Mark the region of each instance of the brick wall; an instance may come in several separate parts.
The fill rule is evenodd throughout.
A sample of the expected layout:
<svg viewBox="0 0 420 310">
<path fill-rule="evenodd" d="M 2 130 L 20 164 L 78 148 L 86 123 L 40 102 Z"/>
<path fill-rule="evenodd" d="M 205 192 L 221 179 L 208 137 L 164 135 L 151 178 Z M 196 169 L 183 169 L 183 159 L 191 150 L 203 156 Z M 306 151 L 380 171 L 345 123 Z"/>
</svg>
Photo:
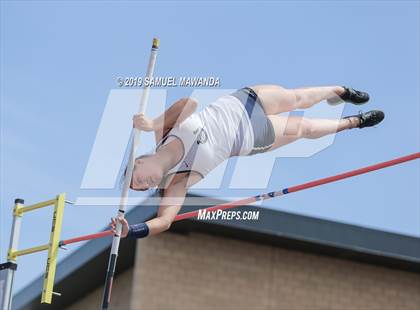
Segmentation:
<svg viewBox="0 0 420 310">
<path fill-rule="evenodd" d="M 130 309 L 131 292 L 131 288 L 133 280 L 133 270 L 128 269 L 124 272 L 114 279 L 114 285 L 112 289 L 112 295 L 110 309 L 115 310 L 125 310 Z M 101 286 L 94 290 L 84 297 L 65 309 L 72 310 L 96 310 L 101 309 L 103 292 L 103 286 Z M 83 279 L 80 280 L 80 285 L 83 285 Z"/>
<path fill-rule="evenodd" d="M 390 309 L 394 310 L 413 309 L 420 310 L 420 274 L 406 272 L 322 256 L 306 254 L 274 247 L 197 233 L 193 233 L 188 236 L 170 233 L 166 233 L 139 241 L 133 277 L 131 300 L 131 309 L 195 309 L 286 309 Z"/>
</svg>

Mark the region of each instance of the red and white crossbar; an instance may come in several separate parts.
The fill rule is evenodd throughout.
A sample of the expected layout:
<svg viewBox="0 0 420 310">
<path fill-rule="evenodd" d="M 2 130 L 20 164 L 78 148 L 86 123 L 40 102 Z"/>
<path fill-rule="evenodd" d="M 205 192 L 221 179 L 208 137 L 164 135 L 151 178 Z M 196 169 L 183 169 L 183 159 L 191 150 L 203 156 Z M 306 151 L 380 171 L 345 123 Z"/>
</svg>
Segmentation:
<svg viewBox="0 0 420 310">
<path fill-rule="evenodd" d="M 328 177 L 320 179 L 294 186 L 282 189 L 282 190 L 270 192 L 263 194 L 239 200 L 218 205 L 204 209 L 207 213 L 212 211 L 228 209 L 253 203 L 257 201 L 269 199 L 287 194 L 304 190 L 310 188 L 316 187 L 325 184 L 334 182 L 348 178 L 378 170 L 420 158 L 420 151 L 406 156 L 401 157 L 388 161 L 382 162 L 377 164 L 354 170 Z M 199 212 L 198 210 L 194 211 L 181 214 L 176 216 L 175 221 L 186 219 L 197 216 Z"/>
<path fill-rule="evenodd" d="M 104 237 L 113 235 L 113 234 L 112 230 L 108 230 L 97 233 L 86 235 L 81 236 L 69 239 L 63 240 L 59 242 L 59 246 L 62 246 L 83 241 L 91 240 L 92 239 L 96 239 Z"/>
<path fill-rule="evenodd" d="M 343 173 L 294 186 L 282 189 L 282 190 L 270 192 L 263 194 L 231 202 L 221 204 L 203 209 L 207 212 L 219 210 L 223 210 L 237 207 L 250 204 L 261 200 L 265 200 L 291 193 L 296 192 L 326 184 L 349 178 L 374 171 L 393 166 L 420 158 L 420 152 L 412 154 L 372 165 Z M 113 234 L 112 230 L 109 230 L 98 233 L 74 238 L 60 241 L 60 245 L 64 245 L 77 242 L 109 236 Z M 199 210 L 189 212 L 177 215 L 174 221 L 178 221 L 198 216 Z"/>
</svg>

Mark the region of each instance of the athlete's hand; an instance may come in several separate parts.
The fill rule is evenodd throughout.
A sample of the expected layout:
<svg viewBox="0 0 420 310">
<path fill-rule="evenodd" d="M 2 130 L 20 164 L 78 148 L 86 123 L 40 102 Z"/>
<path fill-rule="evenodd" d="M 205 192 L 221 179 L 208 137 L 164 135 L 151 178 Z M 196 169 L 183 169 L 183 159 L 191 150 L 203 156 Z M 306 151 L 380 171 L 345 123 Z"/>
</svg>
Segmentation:
<svg viewBox="0 0 420 310">
<path fill-rule="evenodd" d="M 137 114 L 133 116 L 133 127 L 139 130 L 146 131 L 154 131 L 154 124 L 153 120 L 149 119 L 143 114 Z"/>
<path fill-rule="evenodd" d="M 121 237 L 124 238 L 127 236 L 129 229 L 129 225 L 126 219 L 122 217 L 117 217 L 119 218 L 111 218 L 111 221 L 110 226 L 115 235 L 116 231 L 116 227 L 117 223 L 117 219 L 120 224 L 121 222 L 122 228 L 121 233 Z"/>
</svg>

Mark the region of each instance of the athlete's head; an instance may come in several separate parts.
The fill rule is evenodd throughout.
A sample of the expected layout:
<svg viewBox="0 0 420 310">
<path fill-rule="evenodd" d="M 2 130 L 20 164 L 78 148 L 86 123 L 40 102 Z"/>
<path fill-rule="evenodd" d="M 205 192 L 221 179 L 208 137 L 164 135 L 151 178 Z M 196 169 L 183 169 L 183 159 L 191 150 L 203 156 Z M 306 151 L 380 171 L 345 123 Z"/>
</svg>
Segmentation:
<svg viewBox="0 0 420 310">
<path fill-rule="evenodd" d="M 159 163 L 154 155 L 145 155 L 138 157 L 135 161 L 131 183 L 130 188 L 134 190 L 144 191 L 158 186 L 161 182 L 163 177 L 163 170 Z"/>
</svg>

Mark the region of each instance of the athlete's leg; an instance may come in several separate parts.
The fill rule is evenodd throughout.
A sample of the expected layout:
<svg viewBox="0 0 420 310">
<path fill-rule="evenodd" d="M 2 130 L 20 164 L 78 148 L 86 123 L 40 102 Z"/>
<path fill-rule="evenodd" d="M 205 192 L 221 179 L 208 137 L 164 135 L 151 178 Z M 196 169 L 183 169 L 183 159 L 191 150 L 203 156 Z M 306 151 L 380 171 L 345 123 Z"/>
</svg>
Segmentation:
<svg viewBox="0 0 420 310">
<path fill-rule="evenodd" d="M 278 115 L 269 115 L 268 117 L 272 123 L 275 133 L 275 141 L 270 150 L 273 150 L 277 148 L 293 142 L 301 138 L 316 139 L 326 135 L 336 133 L 344 130 L 358 127 L 360 122 L 357 116 L 349 118 L 336 120 L 324 119 L 313 119 L 297 116 L 291 116 L 287 117 Z"/>
<path fill-rule="evenodd" d="M 250 87 L 258 94 L 264 110 L 267 115 L 275 115 L 283 112 L 287 112 L 295 110 L 308 108 L 324 100 L 333 98 L 342 95 L 345 91 L 344 87 L 338 86 L 316 87 L 292 89 L 286 89 L 277 85 L 258 85 Z"/>
</svg>

